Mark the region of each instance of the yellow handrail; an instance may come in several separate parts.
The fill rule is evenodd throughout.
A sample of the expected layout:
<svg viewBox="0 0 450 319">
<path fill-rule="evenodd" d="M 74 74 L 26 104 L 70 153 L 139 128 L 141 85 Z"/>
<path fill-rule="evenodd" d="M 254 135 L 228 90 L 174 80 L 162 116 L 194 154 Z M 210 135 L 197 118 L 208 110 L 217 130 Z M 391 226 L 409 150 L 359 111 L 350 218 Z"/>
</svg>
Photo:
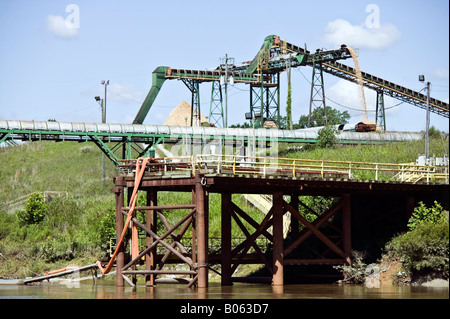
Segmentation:
<svg viewBox="0 0 450 319">
<path fill-rule="evenodd" d="M 345 175 L 349 178 L 361 178 L 361 174 L 367 173 L 374 173 L 374 180 L 386 179 L 386 178 L 399 180 L 403 182 L 408 180 L 409 176 L 414 175 L 421 176 L 418 180 L 425 179 L 428 184 L 432 180 L 443 180 L 447 184 L 449 180 L 449 166 L 430 166 L 404 163 L 398 164 L 391 163 L 344 161 L 329 160 L 301 159 L 231 155 L 199 154 L 197 155 L 155 159 L 147 164 L 147 166 L 159 167 L 163 165 L 163 170 L 165 174 L 169 171 L 178 169 L 191 170 L 193 176 L 197 171 L 203 168 L 214 169 L 221 174 L 228 169 L 234 175 L 237 173 L 259 174 L 264 177 L 269 174 L 276 173 L 294 177 L 304 174 L 319 174 L 322 178 L 334 174 Z M 175 164 L 186 164 L 185 166 L 181 165 L 179 169 Z M 166 166 L 171 166 L 170 170 Z"/>
</svg>

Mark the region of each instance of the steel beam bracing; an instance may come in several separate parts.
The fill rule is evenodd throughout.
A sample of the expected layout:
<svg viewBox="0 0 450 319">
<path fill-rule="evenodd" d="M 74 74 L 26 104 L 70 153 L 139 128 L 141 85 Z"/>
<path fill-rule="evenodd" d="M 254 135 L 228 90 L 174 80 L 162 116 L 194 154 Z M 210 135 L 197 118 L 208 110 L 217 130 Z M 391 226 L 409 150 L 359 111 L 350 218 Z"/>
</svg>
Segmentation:
<svg viewBox="0 0 450 319">
<path fill-rule="evenodd" d="M 289 64 L 293 68 L 307 65 L 311 66 L 320 63 L 322 71 L 356 83 L 356 74 L 354 68 L 338 62 L 336 60 L 352 58 L 345 44 L 336 50 L 317 50 L 314 54 L 304 48 L 290 43 L 274 35 L 266 37 L 262 46 L 253 60 L 234 65 L 228 68 L 228 75 L 233 77 L 235 83 L 242 83 L 263 86 L 268 83 L 269 75 L 285 71 Z M 204 82 L 219 81 L 221 76 L 226 75 L 223 65 L 211 70 L 174 69 L 167 66 L 162 66 L 155 69 L 152 75 L 152 86 L 133 123 L 142 124 L 163 84 L 166 79 L 188 79 L 195 80 L 199 83 Z M 420 93 L 364 72 L 361 72 L 364 86 L 421 108 L 426 108 L 426 95 Z M 431 97 L 430 104 L 430 112 L 449 118 L 449 104 Z M 251 104 L 250 109 L 254 109 Z"/>
<path fill-rule="evenodd" d="M 320 63 L 314 63 L 313 65 L 312 80 L 311 85 L 310 104 L 309 108 L 308 127 L 311 127 L 311 123 L 312 117 L 311 119 L 312 111 L 316 108 L 323 108 L 324 112 L 324 123 L 327 124 L 326 105 L 325 100 L 325 96 L 323 76 L 323 72 Z M 315 119 L 318 120 L 320 119 Z"/>
<path fill-rule="evenodd" d="M 222 96 L 222 92 L 220 83 L 216 81 L 212 81 L 211 97 L 210 104 L 209 122 L 216 127 L 224 127 L 223 101 Z"/>
</svg>

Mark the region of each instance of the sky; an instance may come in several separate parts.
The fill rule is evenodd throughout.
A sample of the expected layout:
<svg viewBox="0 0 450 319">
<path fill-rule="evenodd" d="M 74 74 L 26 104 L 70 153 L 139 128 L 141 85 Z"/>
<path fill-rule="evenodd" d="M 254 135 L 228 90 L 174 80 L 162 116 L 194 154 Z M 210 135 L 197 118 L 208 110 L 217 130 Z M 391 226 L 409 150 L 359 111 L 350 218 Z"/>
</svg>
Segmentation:
<svg viewBox="0 0 450 319">
<path fill-rule="evenodd" d="M 252 60 L 260 48 L 266 36 L 275 34 L 293 44 L 304 47 L 313 52 L 317 49 L 337 49 L 343 43 L 357 49 L 360 70 L 417 91 L 424 90 L 425 84 L 417 80 L 421 73 L 431 84 L 431 96 L 449 103 L 449 2 L 441 0 L 386 1 L 382 0 L 358 1 L 305 1 L 229 0 L 225 2 L 214 1 L 180 0 L 151 1 L 77 0 L 0 0 L 0 119 L 45 121 L 51 119 L 63 122 L 101 122 L 101 109 L 94 96 L 104 97 L 105 93 L 101 80 L 110 80 L 107 90 L 107 123 L 132 123 L 152 84 L 152 72 L 159 66 L 203 70 L 217 67 L 225 54 L 235 59 L 235 63 Z M 324 78 L 327 105 L 350 114 L 352 123 L 365 119 L 359 89 L 355 84 L 325 73 Z M 385 96 L 387 131 L 425 131 L 426 110 Z M 190 102 L 192 94 L 180 80 L 171 80 L 165 82 L 143 124 L 163 124 L 172 109 L 184 100 Z M 292 70 L 292 109 L 294 122 L 308 113 L 312 67 L 305 66 Z M 228 85 L 228 124 L 243 123 L 250 104 L 249 86 L 245 84 Z M 200 88 L 201 113 L 208 116 L 210 107 L 211 83 L 201 83 Z M 376 93 L 366 88 L 365 95 L 369 119 L 375 120 Z M 442 131 L 449 132 L 449 119 L 431 113 L 430 125 Z M 281 114 L 285 114 L 287 90 L 287 76 L 283 71 L 280 83 Z M 339 62 L 354 66 L 351 58 Z"/>
</svg>

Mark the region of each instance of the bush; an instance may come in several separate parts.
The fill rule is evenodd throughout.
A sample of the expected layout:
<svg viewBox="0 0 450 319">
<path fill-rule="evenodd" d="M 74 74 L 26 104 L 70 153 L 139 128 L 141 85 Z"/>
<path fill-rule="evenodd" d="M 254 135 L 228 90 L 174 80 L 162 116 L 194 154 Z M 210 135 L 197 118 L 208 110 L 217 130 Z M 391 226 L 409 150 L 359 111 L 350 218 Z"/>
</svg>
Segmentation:
<svg viewBox="0 0 450 319">
<path fill-rule="evenodd" d="M 336 138 L 337 131 L 334 126 L 329 125 L 331 126 L 326 126 L 318 131 L 318 141 L 317 143 L 318 147 L 323 148 L 332 148 L 338 141 L 337 136 Z"/>
<path fill-rule="evenodd" d="M 18 218 L 21 225 L 28 225 L 35 224 L 39 223 L 44 220 L 47 209 L 46 203 L 43 195 L 39 193 L 33 193 L 28 197 L 27 202 L 24 209 L 16 212 Z"/>
<path fill-rule="evenodd" d="M 445 217 L 443 213 L 443 207 L 438 203 L 434 200 L 434 206 L 430 209 L 425 206 L 423 202 L 419 202 L 419 206 L 415 208 L 413 213 L 411 217 L 408 222 L 408 226 L 410 230 L 414 230 L 419 224 L 427 222 L 435 224 Z"/>
<path fill-rule="evenodd" d="M 412 277 L 414 276 L 437 275 L 438 277 L 449 278 L 449 229 L 448 218 L 442 218 L 437 222 L 433 222 L 427 221 L 416 224 L 414 229 L 406 233 L 393 238 L 386 246 L 387 252 L 393 255 L 400 256 L 404 267 Z"/>
<path fill-rule="evenodd" d="M 365 282 L 366 276 L 366 270 L 367 266 L 363 260 L 366 256 L 365 252 L 356 251 L 352 251 L 352 261 L 351 265 L 337 265 L 332 267 L 341 272 L 344 276 L 343 284 L 344 283 L 357 284 L 361 284 Z"/>
</svg>

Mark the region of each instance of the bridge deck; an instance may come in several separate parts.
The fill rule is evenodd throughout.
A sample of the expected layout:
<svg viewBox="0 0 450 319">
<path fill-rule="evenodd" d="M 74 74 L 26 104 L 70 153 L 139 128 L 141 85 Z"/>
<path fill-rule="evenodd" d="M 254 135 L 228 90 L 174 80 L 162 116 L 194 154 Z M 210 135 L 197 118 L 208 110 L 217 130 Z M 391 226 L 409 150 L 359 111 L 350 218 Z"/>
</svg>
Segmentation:
<svg viewBox="0 0 450 319">
<path fill-rule="evenodd" d="M 137 275 L 145 275 L 147 283 L 153 285 L 158 277 L 167 274 L 162 268 L 164 264 L 173 261 L 171 256 L 175 256 L 190 269 L 176 272 L 180 276 L 192 276 L 182 282 L 207 288 L 209 264 L 218 263 L 217 256 L 209 255 L 209 193 L 221 194 L 221 232 L 220 257 L 222 284 L 227 285 L 241 278 L 232 276 L 240 264 L 261 262 L 273 277 L 264 279 L 275 285 L 283 285 L 283 265 L 314 265 L 351 263 L 351 249 L 368 249 L 357 245 L 369 243 L 380 237 L 391 238 L 393 234 L 403 231 L 418 201 L 430 202 L 437 200 L 446 208 L 449 203 L 448 167 L 431 169 L 426 167 L 427 178 L 420 184 L 396 180 L 407 171 L 423 171 L 424 168 L 413 165 L 406 170 L 403 163 L 399 169 L 395 164 L 319 161 L 295 159 L 277 159 L 276 163 L 269 158 L 257 158 L 211 155 L 199 155 L 190 158 L 142 158 L 135 160 L 124 160 L 123 171 L 115 180 L 116 208 L 116 236 L 122 239 L 127 230 L 123 217 L 127 215 L 127 223 L 132 220 L 131 245 L 131 260 L 125 265 L 123 251 L 119 253 L 120 244 L 116 247 L 118 276 L 117 285 L 123 285 L 123 280 L 130 282 L 125 275 L 133 275 L 133 286 Z M 272 206 L 261 221 L 255 220 L 232 200 L 232 194 L 269 194 L 272 198 Z M 305 196 L 325 196 L 335 198 L 325 212 L 315 212 L 309 208 L 317 217 L 310 222 L 300 208 L 306 207 L 301 198 Z M 158 195 L 161 191 L 192 192 L 192 203 L 158 206 Z M 172 226 L 166 217 L 178 208 L 185 215 Z M 147 206 L 136 206 L 137 191 L 147 192 Z M 237 245 L 232 242 L 232 227 L 243 233 L 244 240 Z M 378 180 L 364 180 L 355 178 L 359 170 L 371 173 Z M 146 247 L 140 252 L 137 227 L 146 235 Z M 138 220 L 135 211 L 146 211 L 146 225 Z M 192 231 L 190 248 L 181 239 L 187 231 Z M 258 241 L 261 237 L 271 242 L 271 249 L 262 248 Z M 135 270 L 145 255 L 145 270 Z M 167 252 L 162 258 L 157 248 L 160 243 Z M 162 235 L 156 225 L 164 225 L 166 231 Z M 127 191 L 130 202 L 125 206 L 124 195 Z M 285 218 L 291 219 L 289 229 L 283 222 Z M 285 242 L 284 233 L 290 230 L 289 240 Z M 387 180 L 379 178 L 384 173 Z M 166 243 L 165 238 L 173 240 Z"/>
</svg>

